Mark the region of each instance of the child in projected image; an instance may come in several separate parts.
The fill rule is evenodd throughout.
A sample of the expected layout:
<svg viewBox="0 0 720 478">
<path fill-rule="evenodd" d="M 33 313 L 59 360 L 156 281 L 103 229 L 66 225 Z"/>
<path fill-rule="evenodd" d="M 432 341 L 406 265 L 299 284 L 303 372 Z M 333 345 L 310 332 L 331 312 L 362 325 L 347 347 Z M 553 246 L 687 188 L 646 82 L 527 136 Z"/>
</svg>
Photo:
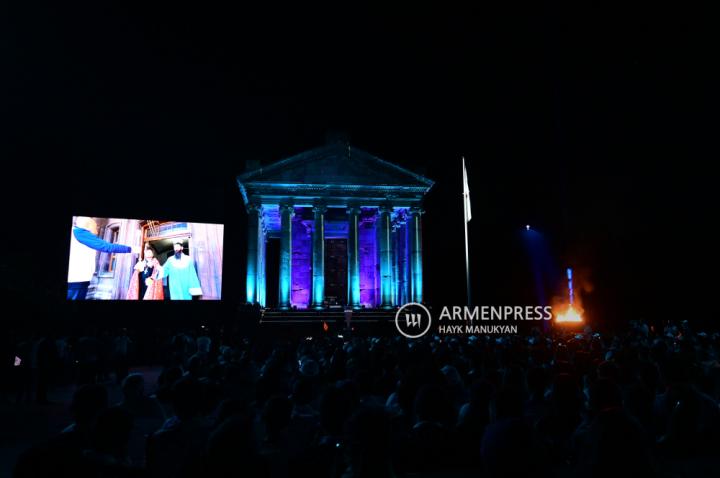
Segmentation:
<svg viewBox="0 0 720 478">
<path fill-rule="evenodd" d="M 154 250 L 147 245 L 144 251 L 144 259 L 139 261 L 135 266 L 126 297 L 127 300 L 164 300 L 164 295 L 162 281 L 162 267 L 159 262 L 154 256 Z"/>
</svg>

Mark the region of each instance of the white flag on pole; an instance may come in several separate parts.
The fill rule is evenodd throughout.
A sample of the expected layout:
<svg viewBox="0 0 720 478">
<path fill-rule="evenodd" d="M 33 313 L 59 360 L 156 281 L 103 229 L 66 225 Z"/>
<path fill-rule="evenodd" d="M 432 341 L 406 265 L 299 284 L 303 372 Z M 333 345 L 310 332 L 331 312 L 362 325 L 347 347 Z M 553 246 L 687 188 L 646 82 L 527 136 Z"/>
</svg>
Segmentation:
<svg viewBox="0 0 720 478">
<path fill-rule="evenodd" d="M 470 194 L 464 157 L 462 158 L 463 166 L 463 191 L 464 203 L 465 219 L 468 223 L 471 219 L 471 209 Z"/>
</svg>

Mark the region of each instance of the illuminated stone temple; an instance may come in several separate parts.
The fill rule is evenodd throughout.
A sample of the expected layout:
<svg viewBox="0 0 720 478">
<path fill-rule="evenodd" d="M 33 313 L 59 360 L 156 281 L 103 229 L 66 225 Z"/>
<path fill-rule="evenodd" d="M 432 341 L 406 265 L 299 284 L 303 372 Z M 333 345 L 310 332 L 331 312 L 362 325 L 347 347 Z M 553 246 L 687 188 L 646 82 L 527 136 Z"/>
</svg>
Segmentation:
<svg viewBox="0 0 720 478">
<path fill-rule="evenodd" d="M 264 167 L 251 166 L 237 180 L 249 217 L 246 286 L 247 302 L 278 309 L 321 309 L 334 305 L 350 306 L 354 308 L 391 308 L 409 302 L 423 302 L 422 202 L 434 181 L 353 147 L 344 141 L 333 141 L 326 145 L 288 158 Z"/>
</svg>

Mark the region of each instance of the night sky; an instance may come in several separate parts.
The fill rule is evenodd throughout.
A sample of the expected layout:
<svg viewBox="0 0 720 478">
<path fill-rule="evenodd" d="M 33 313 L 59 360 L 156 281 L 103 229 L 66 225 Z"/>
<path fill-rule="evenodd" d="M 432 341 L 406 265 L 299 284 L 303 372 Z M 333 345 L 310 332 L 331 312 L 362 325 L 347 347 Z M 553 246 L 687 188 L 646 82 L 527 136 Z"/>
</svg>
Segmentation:
<svg viewBox="0 0 720 478">
<path fill-rule="evenodd" d="M 462 304 L 465 296 L 460 156 L 468 161 L 473 212 L 470 228 L 474 297 L 481 304 L 533 303 L 535 290 L 525 224 L 534 228 L 533 251 L 542 250 L 550 270 L 573 266 L 591 291 L 582 298 L 593 319 L 614 321 L 637 318 L 719 318 L 712 307 L 717 282 L 717 175 L 710 172 L 717 157 L 717 75 L 716 34 L 706 11 L 661 9 L 653 1 L 614 9 L 601 2 L 565 2 L 547 6 L 462 4 L 389 9 L 387 1 L 363 5 L 287 6 L 268 1 L 252 6 L 177 5 L 173 2 L 106 5 L 102 2 L 44 5 L 13 2 L 3 25 L 3 155 L 3 172 L 6 255 L 1 258 L 3 285 L 23 300 L 36 295 L 38 304 L 64 301 L 69 226 L 72 214 L 226 223 L 224 297 L 234 300 L 244 291 L 245 213 L 234 179 L 249 158 L 268 163 L 323 144 L 328 130 L 344 130 L 355 146 L 435 180 L 424 215 L 426 296 L 433 305 Z"/>
</svg>

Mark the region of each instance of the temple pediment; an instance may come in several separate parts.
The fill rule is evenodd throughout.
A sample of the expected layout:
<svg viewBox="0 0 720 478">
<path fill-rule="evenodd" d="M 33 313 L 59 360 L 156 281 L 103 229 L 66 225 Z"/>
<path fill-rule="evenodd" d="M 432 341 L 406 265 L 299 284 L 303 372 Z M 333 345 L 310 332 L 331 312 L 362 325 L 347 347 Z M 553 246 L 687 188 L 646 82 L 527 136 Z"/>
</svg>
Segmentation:
<svg viewBox="0 0 720 478">
<path fill-rule="evenodd" d="M 419 201 L 422 197 L 433 186 L 433 181 L 420 175 L 342 142 L 336 142 L 282 160 L 267 166 L 250 171 L 238 176 L 237 181 L 246 203 L 253 202 L 268 204 L 283 202 L 284 198 L 292 198 L 296 204 L 321 199 L 330 204 L 343 204 L 350 200 L 357 202 L 372 204 L 394 199 L 400 205 L 411 205 Z"/>
</svg>

